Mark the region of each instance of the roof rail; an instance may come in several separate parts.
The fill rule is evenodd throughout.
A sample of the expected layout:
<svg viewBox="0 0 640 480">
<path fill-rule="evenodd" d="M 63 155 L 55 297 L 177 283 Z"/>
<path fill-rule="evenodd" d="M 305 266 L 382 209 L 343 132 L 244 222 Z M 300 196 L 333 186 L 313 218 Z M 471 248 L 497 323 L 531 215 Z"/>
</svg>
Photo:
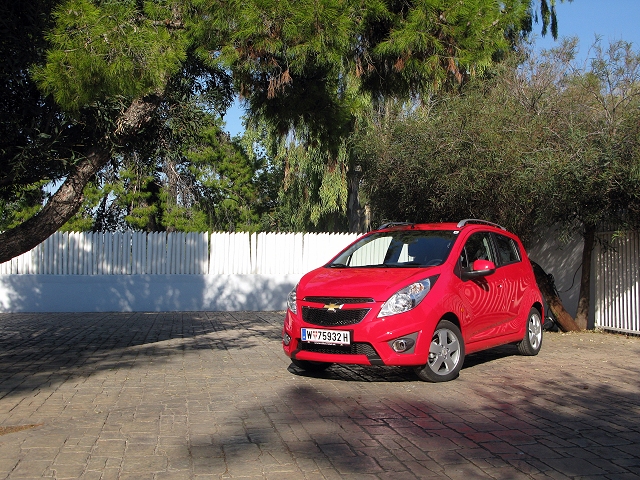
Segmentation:
<svg viewBox="0 0 640 480">
<path fill-rule="evenodd" d="M 414 223 L 410 222 L 388 222 L 378 227 L 378 231 L 379 230 L 396 226 L 405 226 L 414 225 Z"/>
<path fill-rule="evenodd" d="M 493 226 L 501 229 L 506 231 L 506 228 L 505 228 L 498 224 L 483 220 L 479 219 L 466 219 L 459 221 L 456 227 L 461 228 L 470 223 L 477 224 L 481 224 Z"/>
</svg>

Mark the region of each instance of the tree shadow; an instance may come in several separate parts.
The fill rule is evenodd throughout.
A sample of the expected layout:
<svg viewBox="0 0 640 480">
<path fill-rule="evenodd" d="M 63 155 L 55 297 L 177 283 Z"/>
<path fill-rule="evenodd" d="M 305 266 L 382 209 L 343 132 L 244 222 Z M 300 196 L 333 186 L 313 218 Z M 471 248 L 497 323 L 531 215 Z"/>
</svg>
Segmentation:
<svg viewBox="0 0 640 480">
<path fill-rule="evenodd" d="M 186 312 L 182 313 L 102 313 L 0 314 L 0 399 L 9 393 L 17 394 L 76 377 L 87 377 L 97 372 L 131 367 L 141 357 L 153 357 L 153 362 L 168 362 L 174 352 L 203 349 L 214 350 L 250 350 L 265 340 L 279 341 L 283 314 L 279 312 Z"/>
<path fill-rule="evenodd" d="M 488 382 L 485 368 L 492 357 L 481 358 L 459 379 L 445 384 L 430 384 L 417 381 L 399 388 L 397 384 L 384 387 L 379 382 L 409 381 L 388 378 L 389 370 L 339 367 L 319 375 L 305 375 L 301 383 L 283 387 L 277 395 L 259 399 L 259 403 L 244 406 L 235 414 L 243 420 L 211 434 L 211 444 L 192 451 L 196 464 L 212 453 L 226 458 L 227 472 L 232 475 L 243 461 L 267 459 L 272 463 L 261 465 L 265 472 L 273 466 L 282 468 L 287 464 L 337 475 L 387 475 L 391 472 L 402 477 L 419 478 L 635 478 L 640 474 L 640 389 L 637 380 L 630 385 L 603 384 L 593 377 L 587 380 L 572 371 L 555 371 L 551 377 L 545 372 L 523 375 L 528 369 L 523 365 L 504 367 L 513 353 L 505 347 L 500 364 Z M 625 370 L 631 378 L 640 373 L 636 367 Z M 344 380 L 338 386 L 326 380 Z M 282 452 L 280 457 L 269 456 L 273 452 Z"/>
</svg>

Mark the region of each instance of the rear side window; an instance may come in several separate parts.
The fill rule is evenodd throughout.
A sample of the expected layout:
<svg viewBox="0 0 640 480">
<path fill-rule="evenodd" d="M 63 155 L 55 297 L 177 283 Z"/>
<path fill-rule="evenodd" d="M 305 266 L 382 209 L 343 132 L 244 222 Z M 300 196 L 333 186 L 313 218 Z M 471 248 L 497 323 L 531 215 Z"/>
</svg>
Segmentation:
<svg viewBox="0 0 640 480">
<path fill-rule="evenodd" d="M 521 260 L 520 252 L 516 242 L 512 239 L 503 235 L 497 234 L 495 235 L 498 254 L 499 260 L 501 265 L 504 265 L 517 262 Z"/>
</svg>

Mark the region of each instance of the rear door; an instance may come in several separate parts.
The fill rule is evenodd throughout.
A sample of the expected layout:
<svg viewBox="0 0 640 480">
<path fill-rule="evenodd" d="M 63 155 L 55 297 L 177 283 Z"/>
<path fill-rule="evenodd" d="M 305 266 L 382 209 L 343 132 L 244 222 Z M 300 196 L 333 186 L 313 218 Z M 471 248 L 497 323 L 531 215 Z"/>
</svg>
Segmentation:
<svg viewBox="0 0 640 480">
<path fill-rule="evenodd" d="M 503 305 L 506 316 L 505 320 L 508 324 L 505 328 L 505 333 L 512 333 L 518 330 L 517 325 L 513 322 L 516 318 L 521 308 L 523 299 L 527 289 L 526 276 L 524 270 L 523 255 L 516 241 L 508 236 L 497 233 L 495 233 L 494 237 L 498 259 L 496 273 L 502 285 L 503 295 Z"/>
</svg>

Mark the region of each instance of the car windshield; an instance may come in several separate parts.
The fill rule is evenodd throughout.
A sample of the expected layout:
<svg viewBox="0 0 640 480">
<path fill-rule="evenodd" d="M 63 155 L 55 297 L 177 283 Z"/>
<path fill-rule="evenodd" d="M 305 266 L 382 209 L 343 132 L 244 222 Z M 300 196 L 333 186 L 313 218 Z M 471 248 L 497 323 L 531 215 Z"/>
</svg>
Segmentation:
<svg viewBox="0 0 640 480">
<path fill-rule="evenodd" d="M 448 256 L 457 235 L 453 231 L 405 230 L 375 233 L 363 238 L 343 252 L 332 262 L 326 266 L 333 268 L 382 268 L 409 268 L 435 266 L 442 264 Z"/>
</svg>

